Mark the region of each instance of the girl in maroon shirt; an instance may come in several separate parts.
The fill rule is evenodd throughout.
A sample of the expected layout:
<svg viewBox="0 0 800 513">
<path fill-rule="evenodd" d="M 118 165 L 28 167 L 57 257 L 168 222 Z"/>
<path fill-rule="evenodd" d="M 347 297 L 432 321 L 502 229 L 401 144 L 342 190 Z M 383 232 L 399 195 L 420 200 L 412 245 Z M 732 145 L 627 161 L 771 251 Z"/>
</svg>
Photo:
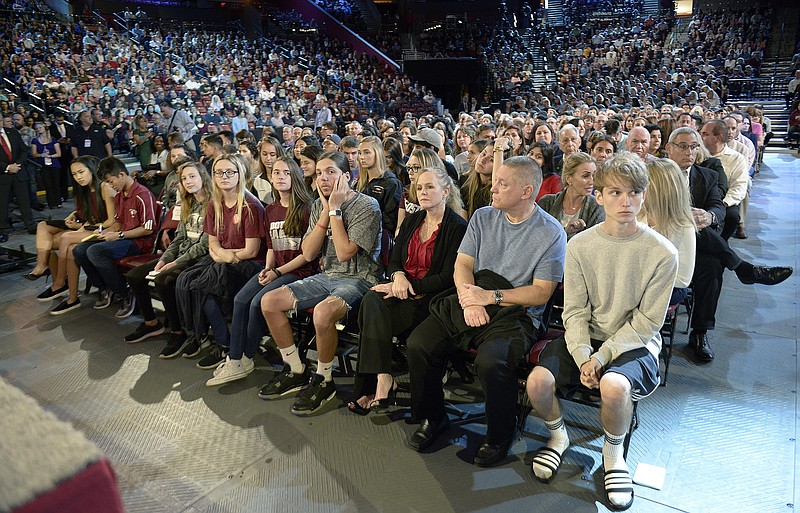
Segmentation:
<svg viewBox="0 0 800 513">
<path fill-rule="evenodd" d="M 277 159 L 273 165 L 270 177 L 275 201 L 265 208 L 265 221 L 267 250 L 265 267 L 248 281 L 235 296 L 231 331 L 214 329 L 217 344 L 230 347 L 226 360 L 214 372 L 214 376 L 206 382 L 208 386 L 220 385 L 246 377 L 254 368 L 253 360 L 260 340 L 266 332 L 266 324 L 261 311 L 262 299 L 266 293 L 286 284 L 318 273 L 317 259 L 310 263 L 303 257 L 301 249 L 302 238 L 308 228 L 311 204 L 313 199 L 304 179 L 302 170 L 291 157 L 285 156 Z"/>
<path fill-rule="evenodd" d="M 263 243 L 264 233 L 264 209 L 260 201 L 246 189 L 247 164 L 242 156 L 234 154 L 219 157 L 214 161 L 212 171 L 213 183 L 212 198 L 206 215 L 204 230 L 208 235 L 209 245 L 209 255 L 179 276 L 176 289 L 183 328 L 194 335 L 189 347 L 198 344 L 209 323 L 215 334 L 227 332 L 225 313 L 232 310 L 233 297 L 246 282 L 260 270 L 259 260 L 267 254 Z M 227 348 L 216 344 L 196 365 L 204 369 L 214 368 L 224 360 Z M 196 353 L 197 349 L 192 347 L 188 353 Z"/>
</svg>

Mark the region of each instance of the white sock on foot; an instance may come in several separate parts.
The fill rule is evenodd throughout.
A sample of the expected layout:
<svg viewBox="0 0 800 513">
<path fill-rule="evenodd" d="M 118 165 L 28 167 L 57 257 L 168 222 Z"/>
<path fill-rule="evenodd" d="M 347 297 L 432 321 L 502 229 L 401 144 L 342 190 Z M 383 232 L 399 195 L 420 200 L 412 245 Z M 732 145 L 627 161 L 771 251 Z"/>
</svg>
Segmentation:
<svg viewBox="0 0 800 513">
<path fill-rule="evenodd" d="M 550 438 L 545 446 L 556 451 L 562 456 L 569 446 L 569 440 L 563 420 L 563 416 L 553 421 L 545 421 L 546 426 L 550 432 Z M 536 477 L 543 480 L 547 480 L 551 478 L 554 473 L 552 469 L 545 466 L 534 461 L 532 464 L 532 469 Z"/>
<path fill-rule="evenodd" d="M 329 362 L 324 362 L 318 361 L 316 373 L 322 375 L 324 379 L 324 381 L 328 382 L 332 380 L 332 375 L 333 361 Z"/>
<path fill-rule="evenodd" d="M 621 470 L 628 472 L 628 468 L 624 458 L 624 449 L 623 445 L 625 434 L 619 435 L 613 435 L 606 431 L 603 449 L 603 457 L 604 469 L 607 475 L 610 471 Z M 622 491 L 618 492 L 607 492 L 608 500 L 615 506 L 621 507 L 630 503 L 633 493 L 630 491 Z M 614 480 L 620 487 L 631 487 L 630 477 L 620 479 L 615 477 Z M 609 482 L 608 476 L 605 483 Z"/>
<path fill-rule="evenodd" d="M 304 365 L 300 359 L 298 351 L 296 346 L 297 345 L 293 344 L 286 348 L 280 348 L 280 352 L 282 356 L 284 362 L 290 365 L 292 373 L 297 374 L 304 372 Z"/>
</svg>

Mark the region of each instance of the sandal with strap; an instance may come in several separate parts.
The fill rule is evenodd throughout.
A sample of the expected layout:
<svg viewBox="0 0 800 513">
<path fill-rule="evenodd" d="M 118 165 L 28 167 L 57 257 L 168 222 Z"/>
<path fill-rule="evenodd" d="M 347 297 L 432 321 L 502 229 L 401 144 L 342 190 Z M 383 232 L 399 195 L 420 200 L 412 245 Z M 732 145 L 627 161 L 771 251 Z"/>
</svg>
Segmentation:
<svg viewBox="0 0 800 513">
<path fill-rule="evenodd" d="M 378 399 L 373 399 L 369 404 L 369 410 L 379 412 L 384 411 L 390 407 L 396 405 L 396 396 L 398 388 L 397 382 L 392 377 L 392 384 L 386 398 Z"/>
<path fill-rule="evenodd" d="M 555 450 L 549 447 L 543 447 L 537 452 L 532 461 L 532 471 L 534 463 L 551 470 L 551 477 L 544 479 L 539 477 L 534 473 L 535 478 L 543 483 L 549 483 L 556 475 L 560 467 L 562 454 Z"/>
<path fill-rule="evenodd" d="M 365 416 L 369 414 L 372 408 L 362 406 L 357 400 L 353 400 L 347 403 L 347 407 L 349 411 L 358 415 Z"/>
<path fill-rule="evenodd" d="M 632 504 L 634 500 L 634 492 L 633 485 L 628 469 L 614 469 L 605 471 L 604 484 L 605 491 L 609 506 L 612 510 L 619 511 L 627 510 Z M 630 493 L 630 500 L 624 504 L 618 504 L 611 501 L 609 497 L 610 493 Z"/>
</svg>

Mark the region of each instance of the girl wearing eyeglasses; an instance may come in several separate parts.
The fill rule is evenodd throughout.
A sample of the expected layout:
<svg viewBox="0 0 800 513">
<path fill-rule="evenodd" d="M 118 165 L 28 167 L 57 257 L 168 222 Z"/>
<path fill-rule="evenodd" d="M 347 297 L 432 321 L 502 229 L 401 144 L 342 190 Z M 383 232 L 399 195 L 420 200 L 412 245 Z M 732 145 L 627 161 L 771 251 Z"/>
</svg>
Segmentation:
<svg viewBox="0 0 800 513">
<path fill-rule="evenodd" d="M 213 162 L 212 173 L 213 185 L 210 205 L 207 211 L 203 231 L 208 235 L 209 255 L 180 275 L 177 284 L 179 309 L 182 325 L 190 335 L 190 343 L 184 351 L 184 357 L 197 356 L 204 345 L 202 340 L 210 323 L 215 335 L 227 331 L 225 314 L 232 310 L 233 297 L 249 279 L 261 270 L 260 262 L 266 257 L 266 246 L 261 242 L 265 235 L 264 220 L 264 208 L 259 200 L 246 189 L 246 178 L 247 166 L 243 156 L 232 154 L 219 157 Z M 205 369 L 213 369 L 225 359 L 227 348 L 215 343 L 199 361 L 197 367 Z"/>
<path fill-rule="evenodd" d="M 212 324 L 217 344 L 230 349 L 224 362 L 215 369 L 213 377 L 206 382 L 207 386 L 219 385 L 244 378 L 254 370 L 253 360 L 260 340 L 266 332 L 266 325 L 261 308 L 262 297 L 268 292 L 284 285 L 307 277 L 319 272 L 318 259 L 308 262 L 302 255 L 301 242 L 308 229 L 311 204 L 314 198 L 305 183 L 302 170 L 291 157 L 285 156 L 277 159 L 272 168 L 271 181 L 276 200 L 265 208 L 266 242 L 267 250 L 265 267 L 248 281 L 235 296 L 230 333 L 225 324 Z M 304 152 L 314 147 L 305 147 Z"/>
</svg>

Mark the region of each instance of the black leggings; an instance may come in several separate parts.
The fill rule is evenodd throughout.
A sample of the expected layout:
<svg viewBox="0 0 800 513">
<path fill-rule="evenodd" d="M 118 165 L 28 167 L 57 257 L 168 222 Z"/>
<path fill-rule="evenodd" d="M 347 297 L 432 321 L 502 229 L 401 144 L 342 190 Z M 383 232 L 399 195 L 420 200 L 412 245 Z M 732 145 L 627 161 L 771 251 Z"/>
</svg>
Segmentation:
<svg viewBox="0 0 800 513">
<path fill-rule="evenodd" d="M 165 310 L 165 315 L 171 330 L 176 331 L 181 330 L 181 326 L 176 299 L 175 283 L 180 273 L 192 263 L 178 264 L 167 271 L 160 272 L 153 281 Z M 154 269 L 159 259 L 152 261 L 128 271 L 126 278 L 131 289 L 135 296 L 145 321 L 151 321 L 157 318 L 153 308 L 148 281 L 146 277 L 149 272 Z"/>
<path fill-rule="evenodd" d="M 56 208 L 60 204 L 61 192 L 60 178 L 61 170 L 60 168 L 48 167 L 41 167 L 41 176 L 44 183 L 48 207 L 51 209 Z"/>
</svg>

